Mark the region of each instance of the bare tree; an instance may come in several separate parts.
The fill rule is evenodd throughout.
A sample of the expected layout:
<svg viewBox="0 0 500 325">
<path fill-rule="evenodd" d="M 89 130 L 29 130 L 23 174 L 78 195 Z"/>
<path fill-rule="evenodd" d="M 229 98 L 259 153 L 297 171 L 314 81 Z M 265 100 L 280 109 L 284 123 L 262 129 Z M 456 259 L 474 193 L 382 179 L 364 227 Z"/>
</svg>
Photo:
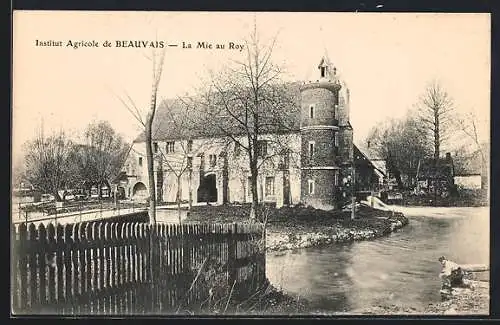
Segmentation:
<svg viewBox="0 0 500 325">
<path fill-rule="evenodd" d="M 483 188 L 487 185 L 488 161 L 486 157 L 489 153 L 485 145 L 481 140 L 479 133 L 478 127 L 479 121 L 478 117 L 472 112 L 467 113 L 462 116 L 455 119 L 455 123 L 459 130 L 468 137 L 472 141 L 477 152 L 479 152 L 480 157 L 481 161 L 482 179 L 481 183 Z"/>
<path fill-rule="evenodd" d="M 236 68 L 229 68 L 216 76 L 212 75 L 208 90 L 204 92 L 202 103 L 211 123 L 211 127 L 223 137 L 236 144 L 247 154 L 250 177 L 250 185 L 252 197 L 250 219 L 256 219 L 256 208 L 258 204 L 258 179 L 259 167 L 268 158 L 267 151 L 267 144 L 261 137 L 266 134 L 285 134 L 289 132 L 294 122 L 292 118 L 296 104 L 296 99 L 287 86 L 280 79 L 283 73 L 282 69 L 272 62 L 272 55 L 275 44 L 276 37 L 267 45 L 260 41 L 255 25 L 249 40 L 245 41 L 246 56 L 244 60 L 235 62 Z"/>
<path fill-rule="evenodd" d="M 56 201 L 63 201 L 58 191 L 74 182 L 77 176 L 70 167 L 73 166 L 69 162 L 73 148 L 73 143 L 67 137 L 63 131 L 45 138 L 42 132 L 32 141 L 28 141 L 25 145 L 25 176 L 29 183 L 33 185 L 35 189 L 46 193 L 50 193 L 55 197 Z"/>
<path fill-rule="evenodd" d="M 428 148 L 427 144 L 424 138 L 426 132 L 422 124 L 413 112 L 409 112 L 403 119 L 393 119 L 384 124 L 374 126 L 370 131 L 366 139 L 366 143 L 365 147 L 375 152 L 381 157 L 386 160 L 388 171 L 393 174 L 401 188 L 405 185 L 412 185 L 415 180 L 419 161 L 424 158 L 432 154 Z M 403 182 L 405 177 L 408 182 Z"/>
<path fill-rule="evenodd" d="M 84 134 L 84 138 L 85 144 L 78 147 L 77 157 L 79 169 L 83 179 L 96 184 L 109 183 L 110 180 L 116 177 L 119 173 L 128 150 L 128 146 L 120 135 L 118 135 L 108 121 L 97 121 L 89 124 Z M 99 188 L 98 194 L 100 199 L 102 194 Z"/>
<path fill-rule="evenodd" d="M 434 158 L 437 163 L 440 156 L 440 150 L 443 143 L 447 138 L 447 133 L 453 108 L 453 101 L 446 91 L 438 81 L 434 80 L 426 88 L 417 105 L 419 112 L 419 117 L 425 126 L 432 139 L 434 150 Z"/>
<path fill-rule="evenodd" d="M 154 158 L 152 144 L 153 123 L 157 108 L 157 101 L 159 86 L 163 70 L 165 53 L 165 49 L 154 49 L 151 56 L 152 57 L 146 57 L 152 61 L 152 74 L 151 97 L 149 106 L 144 120 L 141 113 L 141 111 L 127 93 L 127 100 L 119 98 L 122 103 L 125 107 L 140 124 L 144 129 L 145 140 L 149 190 L 149 222 L 152 224 L 156 224 L 156 190 L 154 172 Z"/>
</svg>

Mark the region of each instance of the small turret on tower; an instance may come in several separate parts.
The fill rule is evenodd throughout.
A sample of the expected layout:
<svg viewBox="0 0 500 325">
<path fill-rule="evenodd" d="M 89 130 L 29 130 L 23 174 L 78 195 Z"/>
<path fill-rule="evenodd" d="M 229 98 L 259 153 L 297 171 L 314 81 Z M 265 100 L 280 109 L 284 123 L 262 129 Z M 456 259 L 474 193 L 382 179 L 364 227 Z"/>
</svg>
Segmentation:
<svg viewBox="0 0 500 325">
<path fill-rule="evenodd" d="M 318 81 L 325 81 L 336 82 L 337 80 L 337 71 L 336 67 L 332 64 L 327 56 L 323 56 L 318 66 L 320 80 Z"/>
</svg>

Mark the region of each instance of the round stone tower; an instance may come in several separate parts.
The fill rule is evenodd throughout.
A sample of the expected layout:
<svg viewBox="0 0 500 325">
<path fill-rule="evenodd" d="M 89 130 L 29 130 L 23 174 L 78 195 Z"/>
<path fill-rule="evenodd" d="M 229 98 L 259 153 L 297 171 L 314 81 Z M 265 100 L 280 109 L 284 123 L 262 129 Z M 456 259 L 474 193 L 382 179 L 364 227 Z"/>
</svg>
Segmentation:
<svg viewBox="0 0 500 325">
<path fill-rule="evenodd" d="M 336 190 L 339 183 L 339 168 L 338 163 L 339 147 L 339 117 L 338 107 L 341 84 L 337 77 L 336 69 L 329 61 L 327 57 L 323 57 L 318 66 L 318 79 L 302 85 L 300 90 L 301 94 L 301 123 L 300 127 L 301 137 L 301 201 L 316 208 L 329 209 L 336 208 Z"/>
</svg>

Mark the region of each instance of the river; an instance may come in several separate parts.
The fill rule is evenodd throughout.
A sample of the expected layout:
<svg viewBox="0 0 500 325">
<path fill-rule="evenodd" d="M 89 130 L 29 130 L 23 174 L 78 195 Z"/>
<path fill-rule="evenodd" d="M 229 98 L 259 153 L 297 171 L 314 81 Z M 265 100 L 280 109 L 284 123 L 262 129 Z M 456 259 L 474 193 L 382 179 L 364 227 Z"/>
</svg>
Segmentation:
<svg viewBox="0 0 500 325">
<path fill-rule="evenodd" d="M 440 301 L 440 281 L 437 275 L 440 271 L 439 256 L 444 255 L 457 263 L 470 264 L 489 264 L 489 208 L 413 208 L 401 207 L 396 209 L 404 213 L 409 219 L 409 225 L 386 237 L 373 240 L 319 248 L 309 248 L 283 253 L 269 253 L 266 260 L 266 272 L 271 283 L 282 288 L 286 293 L 308 299 L 315 308 L 325 311 L 342 312 L 380 305 L 393 305 L 421 308 L 431 303 Z"/>
</svg>

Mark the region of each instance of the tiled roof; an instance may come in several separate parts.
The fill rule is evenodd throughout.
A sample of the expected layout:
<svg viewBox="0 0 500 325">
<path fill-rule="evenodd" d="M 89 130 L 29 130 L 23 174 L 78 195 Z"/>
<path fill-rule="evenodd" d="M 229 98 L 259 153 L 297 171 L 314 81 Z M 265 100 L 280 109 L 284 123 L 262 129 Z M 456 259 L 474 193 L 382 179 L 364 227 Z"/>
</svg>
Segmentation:
<svg viewBox="0 0 500 325">
<path fill-rule="evenodd" d="M 179 98 L 164 100 L 158 105 L 153 124 L 153 140 L 159 141 L 223 136 L 224 134 L 220 129 L 214 126 L 214 115 L 208 113 L 207 109 L 200 104 L 201 100 L 198 100 L 194 97 Z M 300 90 L 299 88 L 302 83 L 298 82 L 284 84 L 280 90 L 288 92 L 291 103 L 281 108 L 280 114 L 272 114 L 264 115 L 261 122 L 263 122 L 262 132 L 290 132 L 298 131 L 300 126 Z M 242 126 L 238 124 L 231 118 L 220 115 L 215 118 L 222 119 L 217 122 L 218 126 L 223 122 L 227 122 L 226 130 L 231 130 L 231 135 L 244 134 Z M 142 142 L 146 139 L 143 132 L 133 142 Z"/>
<path fill-rule="evenodd" d="M 482 160 L 480 151 L 479 150 L 467 157 L 461 157 L 461 159 L 455 159 L 455 173 L 457 176 L 476 175 L 482 174 Z"/>
</svg>

